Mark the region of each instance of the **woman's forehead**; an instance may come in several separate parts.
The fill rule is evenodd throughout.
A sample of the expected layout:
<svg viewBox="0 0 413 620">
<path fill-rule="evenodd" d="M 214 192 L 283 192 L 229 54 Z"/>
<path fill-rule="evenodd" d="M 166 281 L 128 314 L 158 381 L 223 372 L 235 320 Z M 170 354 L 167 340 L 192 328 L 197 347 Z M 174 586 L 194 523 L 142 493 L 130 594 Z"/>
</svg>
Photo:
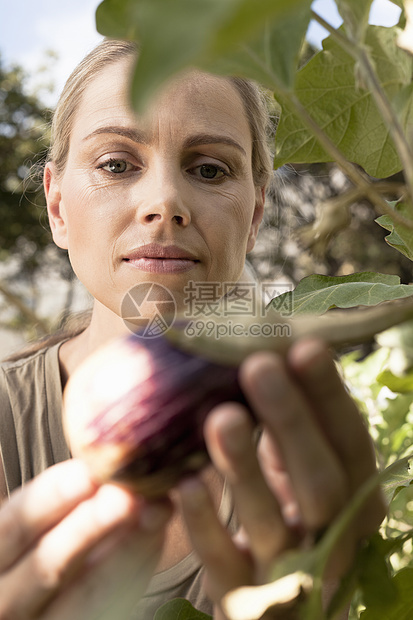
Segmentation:
<svg viewBox="0 0 413 620">
<path fill-rule="evenodd" d="M 130 108 L 128 87 L 131 63 L 124 60 L 108 66 L 97 74 L 85 90 L 79 106 L 76 112 L 73 132 L 80 140 L 106 126 L 115 126 L 136 127 L 149 136 L 171 130 L 172 125 L 180 127 L 183 133 L 204 132 L 223 132 L 239 140 L 244 140 L 244 146 L 248 147 L 251 141 L 249 125 L 241 97 L 231 82 L 223 78 L 195 71 L 179 77 L 169 84 L 156 96 L 143 117 L 136 117 Z"/>
</svg>

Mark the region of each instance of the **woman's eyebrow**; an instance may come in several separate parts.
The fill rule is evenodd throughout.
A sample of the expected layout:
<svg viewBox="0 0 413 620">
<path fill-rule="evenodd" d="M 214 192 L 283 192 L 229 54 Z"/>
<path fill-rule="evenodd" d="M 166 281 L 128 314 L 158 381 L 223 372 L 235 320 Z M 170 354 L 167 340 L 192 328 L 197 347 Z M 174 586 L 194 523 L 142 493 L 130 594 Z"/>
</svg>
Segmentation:
<svg viewBox="0 0 413 620">
<path fill-rule="evenodd" d="M 234 147 L 240 151 L 246 156 L 248 156 L 244 148 L 237 141 L 230 137 L 219 134 L 197 134 L 188 137 L 184 142 L 184 148 L 191 148 L 197 146 L 211 144 L 222 144 L 229 145 Z"/>
<path fill-rule="evenodd" d="M 215 144 L 223 144 L 231 146 L 242 152 L 247 157 L 247 153 L 240 143 L 231 137 L 220 134 L 209 134 L 204 133 L 200 134 L 195 134 L 186 138 L 183 145 L 187 149 L 202 145 Z M 82 141 L 86 141 L 97 135 L 106 134 L 115 134 L 129 139 L 137 143 L 147 145 L 151 142 L 146 133 L 138 129 L 120 126 L 103 126 L 98 128 L 85 137 Z"/>
<path fill-rule="evenodd" d="M 122 136 L 127 138 L 137 143 L 144 144 L 150 144 L 147 135 L 142 131 L 135 128 L 131 128 L 119 126 L 103 126 L 98 128 L 86 136 L 82 141 L 87 141 L 95 136 L 103 134 L 114 134 Z"/>
</svg>

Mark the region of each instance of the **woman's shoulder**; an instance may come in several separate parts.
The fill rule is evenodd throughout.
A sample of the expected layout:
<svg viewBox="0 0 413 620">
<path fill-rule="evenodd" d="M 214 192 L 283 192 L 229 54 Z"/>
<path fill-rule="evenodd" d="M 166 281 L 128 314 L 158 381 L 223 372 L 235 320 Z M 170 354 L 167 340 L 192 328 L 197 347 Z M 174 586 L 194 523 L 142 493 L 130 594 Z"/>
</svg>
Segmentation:
<svg viewBox="0 0 413 620">
<path fill-rule="evenodd" d="M 47 352 L 51 347 L 45 346 L 40 348 L 33 352 L 26 353 L 28 352 L 23 351 L 21 356 L 19 352 L 18 352 L 8 357 L 1 361 L 0 366 L 4 372 L 10 371 L 16 369 L 23 367 L 27 365 L 33 365 L 39 357 L 44 357 Z"/>
<path fill-rule="evenodd" d="M 35 351 L 21 356 L 16 355 L 1 362 L 0 367 L 0 405 L 6 400 L 14 400 L 32 392 L 36 385 L 40 390 L 45 384 L 49 377 L 54 381 L 58 379 L 59 375 L 58 350 L 60 343 L 54 343 L 53 345 L 41 347 Z"/>
<path fill-rule="evenodd" d="M 7 358 L 0 363 L 0 395 L 1 393 L 1 381 L 7 381 L 10 377 L 16 379 L 20 376 L 25 382 L 31 379 L 35 380 L 39 373 L 43 374 L 47 358 L 55 356 L 57 362 L 58 348 L 58 344 L 51 345 L 40 348 L 34 352 L 24 354 L 21 357 L 17 354 L 11 358 Z"/>
<path fill-rule="evenodd" d="M 28 481 L 54 463 L 67 459 L 70 455 L 64 436 L 61 419 L 62 393 L 58 355 L 59 343 L 44 347 L 28 355 L 3 362 L 0 367 L 0 449 L 8 491 L 9 492 Z"/>
</svg>

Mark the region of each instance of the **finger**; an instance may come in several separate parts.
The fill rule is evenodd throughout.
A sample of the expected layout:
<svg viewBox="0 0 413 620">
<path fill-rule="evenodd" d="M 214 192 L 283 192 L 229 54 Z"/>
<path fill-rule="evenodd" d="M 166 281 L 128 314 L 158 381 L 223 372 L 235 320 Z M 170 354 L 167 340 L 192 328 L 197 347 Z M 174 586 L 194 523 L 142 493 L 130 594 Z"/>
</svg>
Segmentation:
<svg viewBox="0 0 413 620">
<path fill-rule="evenodd" d="M 8 617 L 29 617 L 43 607 L 63 585 L 69 581 L 79 568 L 86 557 L 94 547 L 116 528 L 137 520 L 138 511 L 138 500 L 124 490 L 111 485 L 101 486 L 94 496 L 75 507 L 73 511 L 52 529 L 45 534 L 30 551 L 0 579 L 0 594 L 1 604 L 9 613 Z M 23 582 L 25 587 L 20 587 Z"/>
<path fill-rule="evenodd" d="M 284 463 L 293 485 L 304 525 L 311 530 L 317 530 L 325 526 L 342 508 L 348 496 L 347 482 L 342 465 L 320 428 L 306 399 L 295 382 L 289 374 L 281 357 L 266 353 L 260 353 L 249 357 L 241 367 L 240 378 L 248 399 L 257 416 L 267 429 L 279 448 Z"/>
<path fill-rule="evenodd" d="M 248 546 L 255 560 L 266 565 L 282 550 L 291 544 L 291 534 L 285 524 L 277 501 L 265 481 L 257 459 L 255 443 L 253 439 L 253 426 L 251 417 L 245 409 L 236 404 L 228 403 L 212 411 L 205 424 L 205 436 L 211 459 L 230 484 L 237 516 L 248 537 Z"/>
<path fill-rule="evenodd" d="M 352 488 L 358 487 L 359 482 L 375 471 L 375 461 L 371 442 L 365 425 L 354 402 L 345 388 L 338 374 L 334 361 L 324 343 L 314 340 L 306 340 L 298 343 L 291 349 L 289 357 L 289 364 L 313 403 L 315 414 L 320 421 L 324 432 L 351 476 Z"/>
<path fill-rule="evenodd" d="M 96 550 L 89 559 L 85 568 L 59 599 L 53 602 L 42 616 L 42 620 L 83 620 L 97 617 L 101 620 L 113 620 L 113 618 L 129 618 L 137 604 L 146 591 L 160 558 L 165 535 L 165 526 L 171 514 L 170 506 L 163 504 L 143 505 L 138 523 L 127 525 L 117 529 L 107 540 L 106 544 Z"/>
<path fill-rule="evenodd" d="M 2 543 L 2 552 L 0 556 L 0 573 L 8 568 L 45 532 L 56 524 L 82 500 L 92 495 L 96 490 L 96 484 L 92 481 L 85 465 L 80 461 L 73 459 L 54 466 L 48 469 L 25 486 L 12 494 L 10 501 L 4 504 L 0 510 L 0 539 Z"/>
<path fill-rule="evenodd" d="M 350 492 L 354 492 L 366 480 L 376 472 L 376 462 L 373 443 L 358 408 L 346 389 L 340 377 L 333 359 L 325 344 L 317 340 L 306 340 L 298 343 L 290 350 L 289 364 L 312 403 L 315 414 L 322 428 L 335 452 L 339 457 L 348 476 Z M 378 490 L 369 499 L 367 508 L 363 513 L 363 522 L 368 532 L 372 525 L 378 525 L 384 516 L 384 505 L 380 491 Z M 366 520 L 367 512 L 372 516 Z"/>
<path fill-rule="evenodd" d="M 257 457 L 265 479 L 271 491 L 278 500 L 282 513 L 284 519 L 290 529 L 294 529 L 299 534 L 302 524 L 297 502 L 290 478 L 285 470 L 279 454 L 279 450 L 275 443 L 274 438 L 270 436 L 268 430 L 264 429 L 260 435 L 257 450 Z"/>
<path fill-rule="evenodd" d="M 185 480 L 177 487 L 181 508 L 192 544 L 206 570 L 207 576 L 206 590 L 212 600 L 218 602 L 227 591 L 233 588 L 250 583 L 252 578 L 252 571 L 250 559 L 236 547 L 229 534 L 219 520 L 215 511 L 213 503 L 202 481 L 198 478 L 193 477 Z"/>
</svg>

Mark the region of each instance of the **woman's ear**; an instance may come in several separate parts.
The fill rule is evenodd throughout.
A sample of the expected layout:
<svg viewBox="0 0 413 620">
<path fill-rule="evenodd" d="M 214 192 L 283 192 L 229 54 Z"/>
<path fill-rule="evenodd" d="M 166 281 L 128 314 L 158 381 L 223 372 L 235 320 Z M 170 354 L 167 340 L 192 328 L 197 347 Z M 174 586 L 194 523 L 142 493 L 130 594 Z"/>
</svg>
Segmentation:
<svg viewBox="0 0 413 620">
<path fill-rule="evenodd" d="M 58 180 L 58 176 L 53 162 L 48 162 L 45 167 L 43 184 L 46 198 L 48 215 L 50 225 L 54 242 L 59 247 L 63 249 L 68 249 L 67 238 L 67 229 L 66 216 L 60 189 L 60 184 Z"/>
<path fill-rule="evenodd" d="M 246 251 L 247 253 L 251 252 L 255 245 L 256 240 L 261 222 L 264 214 L 264 210 L 266 191 L 266 187 L 256 187 L 256 200 L 249 234 L 247 243 L 247 247 Z"/>
</svg>

